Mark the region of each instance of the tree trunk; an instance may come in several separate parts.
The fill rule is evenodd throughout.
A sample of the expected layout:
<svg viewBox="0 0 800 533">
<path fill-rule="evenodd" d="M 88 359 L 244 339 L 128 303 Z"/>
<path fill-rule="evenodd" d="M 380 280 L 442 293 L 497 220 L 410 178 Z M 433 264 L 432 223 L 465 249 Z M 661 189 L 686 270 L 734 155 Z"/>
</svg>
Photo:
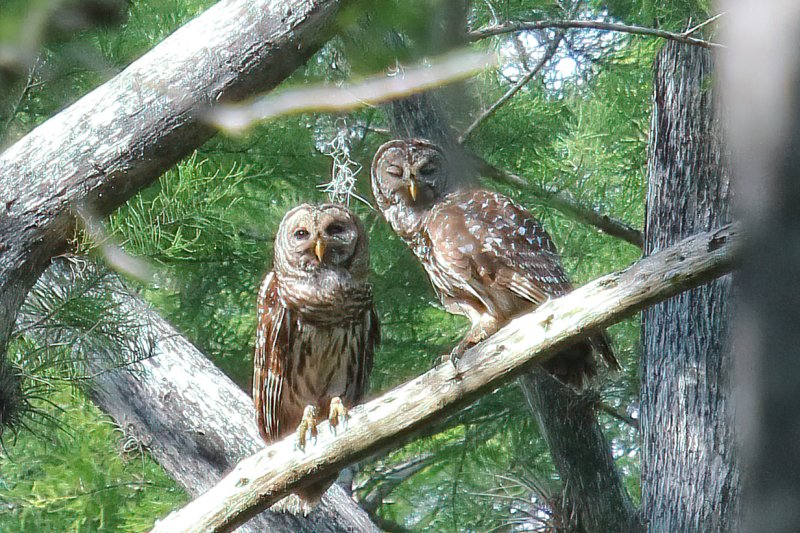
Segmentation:
<svg viewBox="0 0 800 533">
<path fill-rule="evenodd" d="M 738 239 L 735 227 L 727 226 L 710 233 L 702 233 L 640 261 L 625 270 L 605 276 L 514 320 L 487 340 L 468 350 L 456 365 L 445 363 L 352 410 L 346 430 L 333 434 L 327 420 L 319 424 L 317 441 L 298 451 L 292 435 L 242 461 L 218 484 L 200 497 L 157 523 L 154 533 L 227 531 L 297 487 L 320 479 L 376 452 L 401 446 L 409 437 L 522 374 L 533 364 L 543 362 L 591 331 L 610 325 L 648 305 L 698 285 L 729 271 L 733 264 Z"/>
<path fill-rule="evenodd" d="M 125 70 L 37 128 L 0 155 L 0 357 L 4 357 L 9 336 L 22 300 L 53 257 L 64 250 L 73 221 L 73 212 L 78 207 L 102 215 L 110 212 L 211 136 L 215 132 L 202 122 L 205 111 L 220 100 L 235 100 L 275 87 L 309 57 L 329 35 L 332 18 L 341 2 L 337 0 L 223 0 L 185 25 Z"/>
<path fill-rule="evenodd" d="M 642 492 L 644 521 L 652 532 L 683 531 L 721 532 L 735 530 L 738 514 L 739 475 L 734 449 L 730 387 L 731 358 L 728 337 L 731 277 L 725 277 L 647 309 L 643 316 L 643 344 L 641 394 L 642 466 Z M 648 255 L 665 248 L 688 236 L 730 221 L 730 176 L 716 108 L 716 92 L 709 82 L 713 74 L 713 59 L 708 50 L 668 41 L 656 59 L 649 164 L 645 250 Z"/>
<path fill-rule="evenodd" d="M 145 352 L 150 356 L 139 363 L 119 368 L 120 355 L 113 348 L 97 349 L 86 358 L 90 397 L 101 409 L 112 417 L 126 434 L 135 437 L 159 464 L 195 498 L 213 486 L 242 459 L 265 447 L 255 424 L 255 413 L 252 400 L 178 332 L 139 297 L 131 294 L 121 281 L 112 278 L 101 290 L 109 289 L 118 305 L 121 316 L 136 317 L 139 328 L 131 353 Z M 240 531 L 313 532 L 337 533 L 342 531 L 369 532 L 378 531 L 367 515 L 337 484 L 325 494 L 321 504 L 305 519 L 282 513 L 263 512 L 242 527 Z M 40 283 L 52 287 L 65 287 L 74 283 L 76 274 L 59 261 L 44 273 Z M 129 352 L 123 356 L 127 361 L 132 357 Z"/>
<path fill-rule="evenodd" d="M 800 409 L 800 359 L 796 334 L 800 318 L 800 163 L 800 56 L 795 44 L 800 38 L 800 4 L 793 0 L 778 0 L 770 2 L 727 2 L 726 41 L 731 47 L 722 57 L 726 107 L 730 117 L 729 133 L 734 145 L 737 209 L 748 229 L 741 271 L 736 277 L 738 304 L 734 325 L 736 364 L 736 404 L 742 448 L 743 494 L 743 531 L 755 533 L 794 533 L 800 530 Z M 766 25 L 753 21 L 770 21 Z"/>
<path fill-rule="evenodd" d="M 569 531 L 584 531 L 590 533 L 634 532 L 643 530 L 642 524 L 613 461 L 610 449 L 596 417 L 596 399 L 591 398 L 593 391 L 580 395 L 561 383 L 541 367 L 537 367 L 520 379 L 524 395 L 539 424 L 540 430 L 548 445 L 554 463 L 565 490 L 564 509 L 554 511 L 561 511 L 566 523 L 571 524 Z"/>
</svg>

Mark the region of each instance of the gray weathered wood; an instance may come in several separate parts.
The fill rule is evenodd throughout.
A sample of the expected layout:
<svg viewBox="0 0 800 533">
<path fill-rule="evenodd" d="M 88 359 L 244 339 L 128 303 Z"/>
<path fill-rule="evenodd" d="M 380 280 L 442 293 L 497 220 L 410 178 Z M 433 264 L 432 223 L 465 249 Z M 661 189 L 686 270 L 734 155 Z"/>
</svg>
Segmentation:
<svg viewBox="0 0 800 533">
<path fill-rule="evenodd" d="M 606 276 L 513 321 L 489 339 L 467 352 L 456 368 L 450 363 L 441 365 L 370 402 L 354 409 L 347 430 L 334 437 L 327 422 L 321 425 L 319 441 L 302 451 L 294 449 L 292 438 L 279 442 L 243 461 L 215 487 L 180 510 L 157 522 L 153 531 L 174 533 L 185 531 L 225 531 L 238 524 L 300 484 L 321 478 L 378 450 L 399 446 L 409 435 L 525 372 L 532 363 L 541 361 L 563 348 L 584 332 L 608 325 L 648 305 L 705 282 L 728 271 L 732 266 L 738 241 L 735 228 L 728 226 L 712 232 L 700 234 L 642 260 L 623 271 Z"/>
<path fill-rule="evenodd" d="M 185 25 L 126 69 L 38 127 L 0 155 L 0 356 L 4 353 L 13 322 L 24 297 L 53 256 L 63 251 L 73 221 L 72 210 L 79 205 L 99 214 L 110 212 L 211 136 L 214 130 L 201 122 L 206 110 L 219 100 L 235 100 L 273 88 L 305 61 L 329 35 L 332 19 L 341 2 L 336 0 L 223 0 Z"/>
<path fill-rule="evenodd" d="M 195 497 L 212 487 L 240 460 L 262 449 L 265 445 L 255 425 L 255 412 L 250 398 L 141 298 L 130 293 L 120 280 L 111 279 L 102 287 L 117 300 L 119 315 L 137 317 L 138 335 L 132 341 L 131 353 L 149 353 L 150 357 L 138 363 L 108 371 L 118 366 L 121 354 L 98 348 L 86 358 L 89 394 L 94 402 L 117 422 L 127 435 L 134 437 L 168 473 Z M 378 531 L 367 515 L 337 484 L 325 494 L 321 504 L 308 517 L 302 518 L 282 513 L 263 512 L 242 527 L 240 531 L 302 532 L 306 533 L 369 532 Z M 74 282 L 75 273 L 59 262 L 45 272 L 40 283 L 62 287 Z"/>
<path fill-rule="evenodd" d="M 641 379 L 642 493 L 642 517 L 651 532 L 678 531 L 728 532 L 734 530 L 738 519 L 739 472 L 735 452 L 730 379 L 732 364 L 728 331 L 732 313 L 731 276 L 726 276 L 648 308 L 643 314 Z M 650 139 L 645 251 L 649 254 L 668 247 L 686 236 L 731 222 L 730 172 L 717 109 L 717 90 L 707 82 L 715 73 L 711 51 L 675 42 L 667 42 L 655 60 L 654 101 Z"/>
</svg>

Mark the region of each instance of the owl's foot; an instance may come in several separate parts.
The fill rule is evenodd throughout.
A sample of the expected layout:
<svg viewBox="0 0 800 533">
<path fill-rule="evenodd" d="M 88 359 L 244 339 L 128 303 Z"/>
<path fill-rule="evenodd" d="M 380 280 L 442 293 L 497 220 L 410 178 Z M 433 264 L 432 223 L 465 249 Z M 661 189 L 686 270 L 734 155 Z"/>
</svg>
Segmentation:
<svg viewBox="0 0 800 533">
<path fill-rule="evenodd" d="M 449 354 L 442 355 L 440 359 L 440 364 L 451 363 L 457 370 L 457 364 L 458 362 L 467 350 L 476 344 L 471 339 L 465 338 L 454 347 Z"/>
<path fill-rule="evenodd" d="M 316 418 L 317 416 L 317 411 L 314 406 L 308 405 L 304 410 L 302 419 L 297 429 L 296 440 L 295 444 L 297 449 L 304 450 L 307 440 L 307 434 L 310 434 L 315 443 L 318 434 Z"/>
<path fill-rule="evenodd" d="M 330 402 L 329 421 L 331 430 L 335 436 L 337 429 L 341 421 L 342 429 L 347 430 L 347 422 L 349 418 L 349 414 L 340 397 L 333 397 Z"/>
</svg>

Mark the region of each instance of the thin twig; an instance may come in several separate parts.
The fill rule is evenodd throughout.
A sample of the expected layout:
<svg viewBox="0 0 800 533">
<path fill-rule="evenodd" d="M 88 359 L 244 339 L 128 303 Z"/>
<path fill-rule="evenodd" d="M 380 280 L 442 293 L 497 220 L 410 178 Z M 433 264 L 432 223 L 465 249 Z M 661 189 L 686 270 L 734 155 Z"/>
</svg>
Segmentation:
<svg viewBox="0 0 800 533">
<path fill-rule="evenodd" d="M 707 25 L 715 21 L 727 13 L 728 12 L 722 12 L 718 14 L 711 17 L 705 21 L 692 27 L 681 34 L 687 37 L 692 35 Z"/>
<path fill-rule="evenodd" d="M 693 37 L 689 34 L 672 32 L 659 29 L 608 22 L 587 20 L 549 20 L 547 21 L 523 22 L 512 21 L 484 27 L 467 33 L 467 40 L 472 42 L 496 35 L 526 31 L 549 29 L 591 29 L 617 32 L 656 37 L 710 49 L 726 48 L 724 45 Z"/>
<path fill-rule="evenodd" d="M 18 98 L 14 106 L 11 110 L 5 123 L 0 131 L 0 144 L 8 133 L 12 122 L 16 117 L 22 105 L 29 93 L 37 84 L 34 84 L 33 81 L 38 64 L 38 58 L 31 67 L 30 67 L 25 85 Z"/>
<path fill-rule="evenodd" d="M 630 416 L 622 411 L 604 402 L 598 402 L 597 407 L 600 411 L 604 412 L 612 417 L 629 425 L 638 431 L 640 428 L 639 420 Z"/>
<path fill-rule="evenodd" d="M 503 105 L 528 83 L 534 76 L 538 74 L 548 61 L 554 56 L 563 37 L 563 33 L 559 33 L 548 45 L 542 57 L 532 70 L 522 77 L 500 98 L 473 121 L 458 138 L 458 143 L 463 143 L 474 131 L 482 122 L 491 116 Z"/>
</svg>

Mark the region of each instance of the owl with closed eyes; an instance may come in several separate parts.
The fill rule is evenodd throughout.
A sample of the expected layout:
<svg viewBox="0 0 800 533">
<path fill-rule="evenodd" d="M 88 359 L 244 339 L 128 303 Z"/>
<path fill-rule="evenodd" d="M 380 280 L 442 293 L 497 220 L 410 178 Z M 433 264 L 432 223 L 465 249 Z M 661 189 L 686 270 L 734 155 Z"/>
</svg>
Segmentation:
<svg viewBox="0 0 800 533">
<path fill-rule="evenodd" d="M 375 349 L 380 337 L 379 322 L 373 307 L 371 286 L 368 281 L 369 261 L 367 236 L 361 221 L 345 207 L 337 204 L 312 205 L 304 204 L 286 212 L 275 237 L 273 270 L 264 279 L 258 295 L 258 319 L 254 362 L 253 395 L 257 416 L 257 424 L 263 438 L 270 443 L 297 431 L 297 445 L 304 447 L 308 431 L 315 436 L 317 420 L 328 415 L 333 428 L 347 416 L 347 409 L 360 402 L 366 393 Z M 308 512 L 334 480 L 334 477 L 302 487 L 295 492 L 300 502 L 283 508 L 294 511 Z"/>
<path fill-rule="evenodd" d="M 421 139 L 392 140 L 382 145 L 375 154 L 371 170 L 372 190 L 378 207 L 395 232 L 408 244 L 424 267 L 439 298 L 449 312 L 468 316 L 473 326 L 451 355 L 456 359 L 467 349 L 490 336 L 514 318 L 536 308 L 549 299 L 566 294 L 573 288 L 561 265 L 559 256 L 550 237 L 529 211 L 505 195 L 478 188 L 457 191 L 455 184 L 458 180 L 448 172 L 453 167 L 440 147 Z M 619 368 L 605 331 L 599 331 L 567 348 L 546 362 L 544 366 L 563 382 L 578 386 L 597 372 L 593 352 L 598 352 L 610 367 Z"/>
</svg>

